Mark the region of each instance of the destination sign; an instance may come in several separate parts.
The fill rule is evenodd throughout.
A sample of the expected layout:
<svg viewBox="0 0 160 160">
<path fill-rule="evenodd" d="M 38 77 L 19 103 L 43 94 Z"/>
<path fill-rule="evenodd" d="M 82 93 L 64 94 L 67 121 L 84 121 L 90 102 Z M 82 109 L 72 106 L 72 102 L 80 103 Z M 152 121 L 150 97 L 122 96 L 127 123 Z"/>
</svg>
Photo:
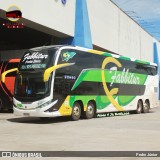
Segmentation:
<svg viewBox="0 0 160 160">
<path fill-rule="evenodd" d="M 26 52 L 22 59 L 20 64 L 20 68 L 21 70 L 40 69 L 44 69 L 46 68 L 49 57 L 47 53 L 37 52 L 39 51 L 35 51 L 33 52 Z"/>
</svg>

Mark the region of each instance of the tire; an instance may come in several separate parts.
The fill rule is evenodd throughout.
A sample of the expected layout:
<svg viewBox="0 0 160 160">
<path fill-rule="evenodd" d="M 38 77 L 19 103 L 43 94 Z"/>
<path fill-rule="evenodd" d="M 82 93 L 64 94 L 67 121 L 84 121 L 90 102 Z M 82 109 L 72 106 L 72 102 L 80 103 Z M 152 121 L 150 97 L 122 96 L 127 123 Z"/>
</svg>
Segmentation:
<svg viewBox="0 0 160 160">
<path fill-rule="evenodd" d="M 146 100 L 143 106 L 143 113 L 149 113 L 150 106 L 148 101 Z"/>
<path fill-rule="evenodd" d="M 3 110 L 3 102 L 1 98 L 0 99 L 0 112 L 4 111 Z"/>
<path fill-rule="evenodd" d="M 85 117 L 86 119 L 90 119 L 94 117 L 95 115 L 95 107 L 94 103 L 90 102 L 87 104 L 87 108 L 85 113 Z"/>
<path fill-rule="evenodd" d="M 137 114 L 141 114 L 143 110 L 143 104 L 141 100 L 139 100 L 137 104 L 136 114 L 137 112 Z"/>
<path fill-rule="evenodd" d="M 81 116 L 81 105 L 77 102 L 75 102 L 72 108 L 72 111 L 71 118 L 74 122 L 75 121 L 79 120 Z"/>
</svg>

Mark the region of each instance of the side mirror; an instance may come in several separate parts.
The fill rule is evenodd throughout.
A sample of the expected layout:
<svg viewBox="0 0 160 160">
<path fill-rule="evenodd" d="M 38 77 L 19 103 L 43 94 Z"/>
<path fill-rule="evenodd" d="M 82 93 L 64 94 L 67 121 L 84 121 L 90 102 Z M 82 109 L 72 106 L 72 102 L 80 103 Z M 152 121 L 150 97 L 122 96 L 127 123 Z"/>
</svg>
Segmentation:
<svg viewBox="0 0 160 160">
<path fill-rule="evenodd" d="M 8 70 L 2 73 L 1 78 L 1 80 L 4 84 L 5 82 L 5 78 L 7 74 L 13 72 L 18 71 L 18 68 L 15 68 Z"/>
</svg>

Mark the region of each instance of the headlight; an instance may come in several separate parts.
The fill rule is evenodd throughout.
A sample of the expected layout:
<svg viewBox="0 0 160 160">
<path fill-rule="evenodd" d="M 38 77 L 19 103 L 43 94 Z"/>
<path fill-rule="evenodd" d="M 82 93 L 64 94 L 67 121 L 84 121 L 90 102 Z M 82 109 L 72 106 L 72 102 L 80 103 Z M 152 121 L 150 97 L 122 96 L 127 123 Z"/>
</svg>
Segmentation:
<svg viewBox="0 0 160 160">
<path fill-rule="evenodd" d="M 48 101 L 41 105 L 36 108 L 42 108 L 47 106 L 52 103 L 52 100 L 51 100 L 49 101 Z"/>
</svg>

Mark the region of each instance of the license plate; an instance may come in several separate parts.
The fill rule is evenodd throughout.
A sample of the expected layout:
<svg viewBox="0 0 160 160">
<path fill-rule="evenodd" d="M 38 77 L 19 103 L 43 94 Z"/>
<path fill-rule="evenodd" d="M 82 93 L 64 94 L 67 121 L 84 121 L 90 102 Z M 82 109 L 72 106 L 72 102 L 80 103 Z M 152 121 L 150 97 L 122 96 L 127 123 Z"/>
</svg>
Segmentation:
<svg viewBox="0 0 160 160">
<path fill-rule="evenodd" d="M 23 113 L 24 116 L 30 116 L 30 114 L 28 113 Z"/>
</svg>

